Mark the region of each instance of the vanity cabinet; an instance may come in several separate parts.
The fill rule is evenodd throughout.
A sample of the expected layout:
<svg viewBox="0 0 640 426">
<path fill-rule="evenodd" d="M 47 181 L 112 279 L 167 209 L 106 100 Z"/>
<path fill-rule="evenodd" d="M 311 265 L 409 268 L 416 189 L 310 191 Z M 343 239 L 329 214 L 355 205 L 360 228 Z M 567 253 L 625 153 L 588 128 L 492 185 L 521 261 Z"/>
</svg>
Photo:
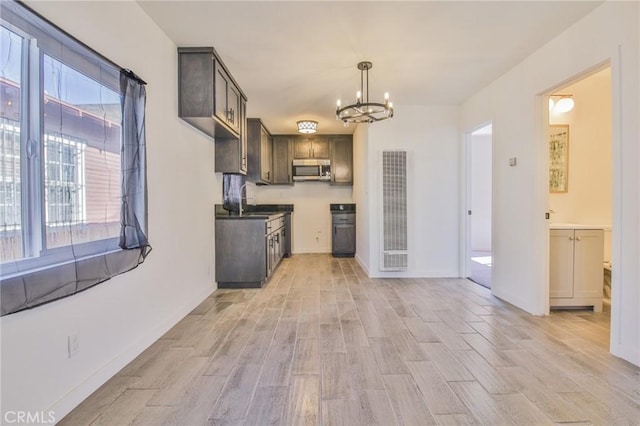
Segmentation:
<svg viewBox="0 0 640 426">
<path fill-rule="evenodd" d="M 248 171 L 247 175 L 249 180 L 260 185 L 268 184 L 272 183 L 272 173 L 273 139 L 270 133 L 259 118 L 250 118 L 247 120 L 248 134 Z"/>
<path fill-rule="evenodd" d="M 353 185 L 353 148 L 352 137 L 348 135 L 342 135 L 338 136 L 329 136 L 331 166 L 332 172 L 330 183 L 334 185 Z"/>
<path fill-rule="evenodd" d="M 239 87 L 213 47 L 178 47 L 178 115 L 183 120 L 214 139 L 215 147 L 215 172 L 246 174 L 247 168 L 246 105 L 247 98 Z"/>
<path fill-rule="evenodd" d="M 307 136 L 300 136 L 295 138 L 294 147 L 294 159 L 328 159 L 330 154 L 328 137 L 324 136 L 315 136 L 311 137 Z"/>
<path fill-rule="evenodd" d="M 550 268 L 549 285 L 550 307 L 559 307 L 592 306 L 595 312 L 602 311 L 603 277 L 604 236 L 602 229 L 550 229 Z"/>
<path fill-rule="evenodd" d="M 274 136 L 272 143 L 272 171 L 271 184 L 276 185 L 293 185 L 292 172 L 293 147 L 294 145 L 292 136 L 280 135 L 282 136 Z"/>
</svg>

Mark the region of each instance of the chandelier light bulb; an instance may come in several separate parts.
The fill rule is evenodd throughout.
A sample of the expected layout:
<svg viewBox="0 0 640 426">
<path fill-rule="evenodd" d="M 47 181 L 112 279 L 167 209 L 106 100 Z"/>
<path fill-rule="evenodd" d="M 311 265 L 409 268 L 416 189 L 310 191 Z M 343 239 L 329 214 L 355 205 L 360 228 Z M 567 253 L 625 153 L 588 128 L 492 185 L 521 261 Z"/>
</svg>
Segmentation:
<svg viewBox="0 0 640 426">
<path fill-rule="evenodd" d="M 341 101 L 339 98 L 336 103 L 337 107 L 339 108 L 341 105 Z"/>
<path fill-rule="evenodd" d="M 386 92 L 385 91 L 384 96 L 385 101 L 388 101 L 389 99 L 389 94 L 390 93 Z"/>
</svg>

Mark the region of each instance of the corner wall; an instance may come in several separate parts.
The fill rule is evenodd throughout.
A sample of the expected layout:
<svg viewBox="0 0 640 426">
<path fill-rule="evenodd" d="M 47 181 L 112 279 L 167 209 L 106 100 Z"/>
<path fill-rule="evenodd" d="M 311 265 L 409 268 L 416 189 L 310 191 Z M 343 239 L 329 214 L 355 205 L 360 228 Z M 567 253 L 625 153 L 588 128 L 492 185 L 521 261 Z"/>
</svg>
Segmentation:
<svg viewBox="0 0 640 426">
<path fill-rule="evenodd" d="M 221 187 L 214 173 L 214 142 L 177 118 L 177 62 L 176 47 L 135 2 L 28 2 L 28 5 L 66 31 L 120 65 L 133 70 L 147 82 L 147 109 L 146 124 L 148 165 L 149 237 L 153 250 L 144 264 L 135 269 L 81 293 L 40 307 L 1 318 L 2 368 L 2 412 L 10 411 L 53 412 L 57 421 L 148 346 L 216 289 L 214 281 L 213 204 L 221 199 Z M 72 359 L 67 357 L 67 337 L 70 333 L 79 335 L 80 350 Z"/>
<path fill-rule="evenodd" d="M 639 2 L 606 2 L 463 104 L 462 130 L 471 131 L 475 126 L 488 121 L 493 121 L 493 237 L 493 294 L 533 314 L 544 315 L 548 309 L 548 222 L 543 218 L 548 206 L 548 179 L 546 133 L 543 129 L 547 120 L 545 95 L 575 79 L 579 75 L 610 62 L 612 71 L 613 147 L 613 241 L 612 256 L 616 271 L 613 277 L 611 336 L 611 353 L 640 366 L 640 269 L 638 261 L 640 256 L 640 178 L 637 165 L 640 159 L 639 98 Z M 518 157 L 518 167 L 508 167 L 508 157 Z"/>
</svg>

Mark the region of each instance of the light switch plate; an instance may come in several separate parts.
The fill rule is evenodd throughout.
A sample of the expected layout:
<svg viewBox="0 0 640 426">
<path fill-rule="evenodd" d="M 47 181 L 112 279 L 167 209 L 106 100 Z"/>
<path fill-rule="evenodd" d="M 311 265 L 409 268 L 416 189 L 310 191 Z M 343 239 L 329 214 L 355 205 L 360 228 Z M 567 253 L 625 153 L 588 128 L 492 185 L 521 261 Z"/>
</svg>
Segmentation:
<svg viewBox="0 0 640 426">
<path fill-rule="evenodd" d="M 509 166 L 513 166 L 512 167 L 517 165 L 517 158 L 515 157 L 510 157 L 509 160 Z"/>
</svg>

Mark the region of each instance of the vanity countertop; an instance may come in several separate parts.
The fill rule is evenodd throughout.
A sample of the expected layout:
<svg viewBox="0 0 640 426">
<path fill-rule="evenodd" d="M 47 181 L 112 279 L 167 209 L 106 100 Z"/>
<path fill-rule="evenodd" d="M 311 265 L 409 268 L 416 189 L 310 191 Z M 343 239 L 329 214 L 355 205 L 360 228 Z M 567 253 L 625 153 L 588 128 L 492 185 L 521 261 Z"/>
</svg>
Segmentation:
<svg viewBox="0 0 640 426">
<path fill-rule="evenodd" d="M 556 230 L 580 229 L 609 229 L 610 227 L 594 224 L 586 224 L 564 223 L 552 223 L 549 225 L 549 229 Z"/>
</svg>

